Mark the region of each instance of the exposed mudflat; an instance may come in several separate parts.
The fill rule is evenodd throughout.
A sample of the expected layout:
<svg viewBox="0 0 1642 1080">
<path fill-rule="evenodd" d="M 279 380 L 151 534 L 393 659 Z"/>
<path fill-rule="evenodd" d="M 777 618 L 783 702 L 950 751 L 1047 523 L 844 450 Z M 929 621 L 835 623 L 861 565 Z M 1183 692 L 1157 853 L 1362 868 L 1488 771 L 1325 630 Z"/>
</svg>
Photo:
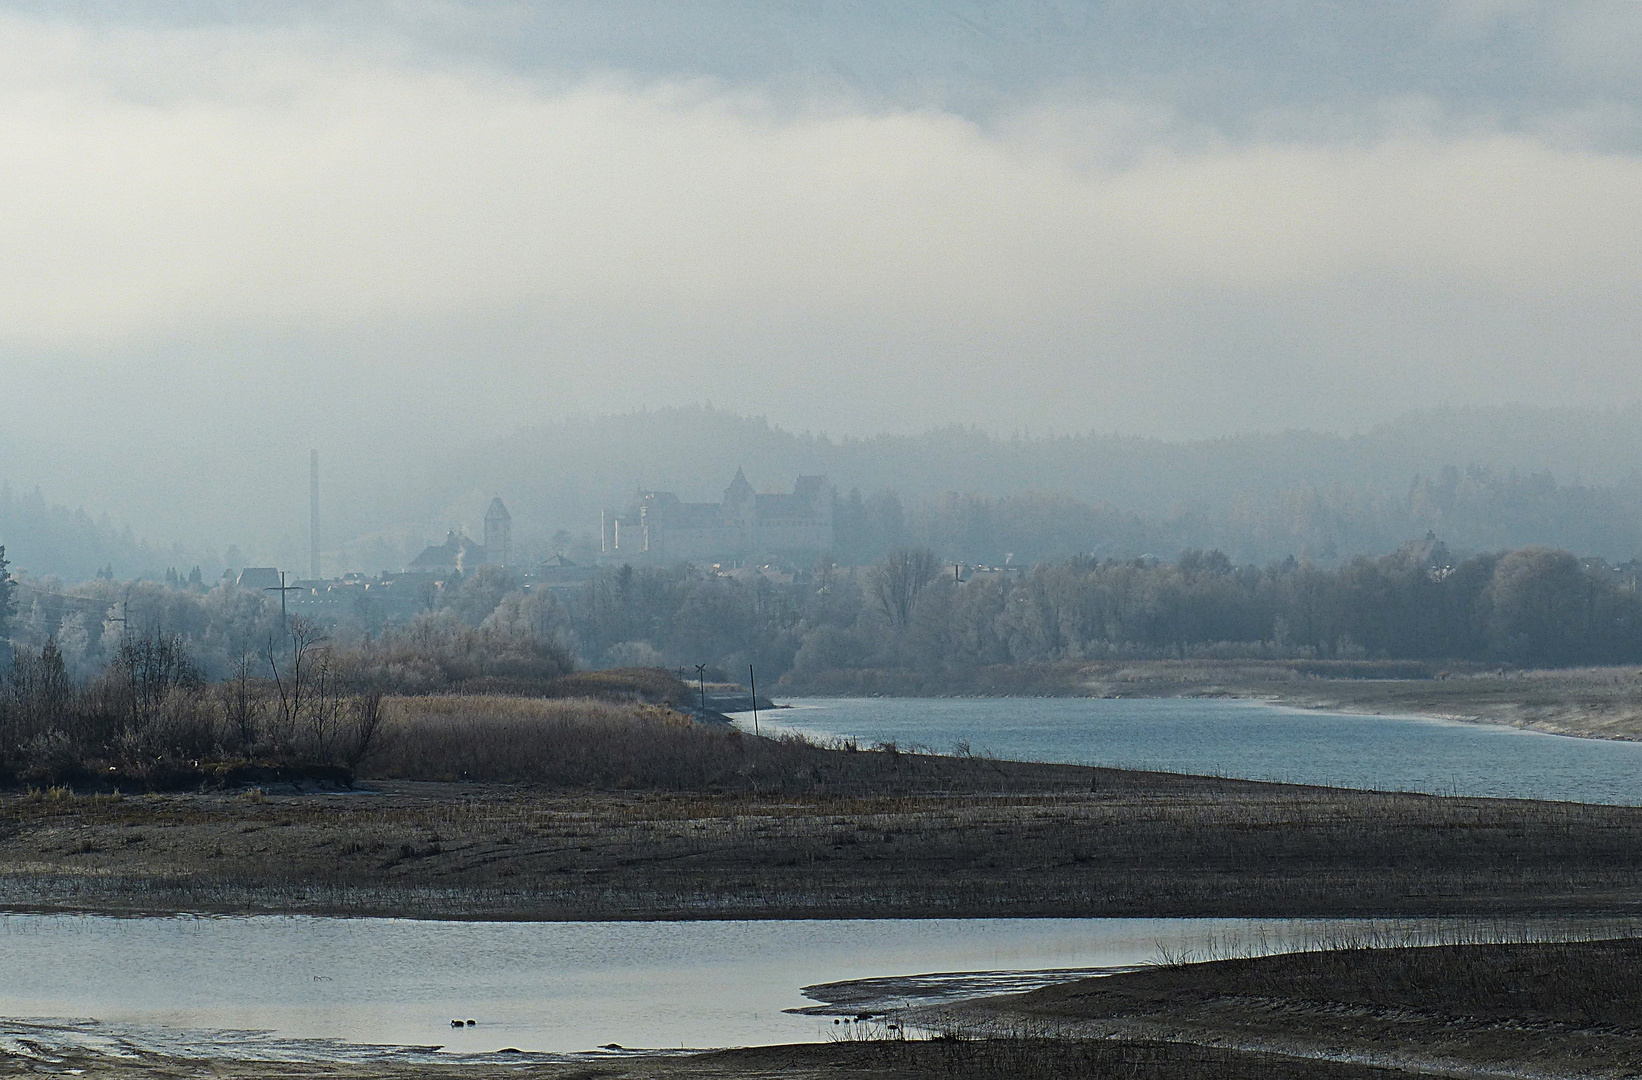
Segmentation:
<svg viewBox="0 0 1642 1080">
<path fill-rule="evenodd" d="M 1630 915 L 1642 913 L 1642 808 L 1376 793 L 1150 773 L 997 762 L 994 788 L 828 796 L 550 791 L 502 785 L 383 783 L 370 791 L 300 795 L 0 796 L 0 907 L 108 912 L 274 912 L 493 919 L 626 919 L 1007 916 L 1201 916 Z M 908 771 L 921 767 L 919 754 L 898 756 Z"/>
<path fill-rule="evenodd" d="M 1306 953 L 1149 969 L 1051 986 L 1033 992 L 919 1011 L 922 1022 L 979 1037 L 1147 1040 L 1154 1039 L 1456 1076 L 1629 1077 L 1642 1072 L 1642 983 L 1634 977 L 1642 958 L 1642 940 L 1529 945 L 1483 945 Z"/>
</svg>

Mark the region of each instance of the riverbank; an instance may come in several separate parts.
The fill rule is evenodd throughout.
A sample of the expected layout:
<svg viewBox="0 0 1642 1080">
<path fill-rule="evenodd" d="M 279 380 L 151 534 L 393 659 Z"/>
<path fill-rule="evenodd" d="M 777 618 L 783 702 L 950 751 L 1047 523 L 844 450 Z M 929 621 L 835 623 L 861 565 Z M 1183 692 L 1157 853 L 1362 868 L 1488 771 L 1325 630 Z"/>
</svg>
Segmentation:
<svg viewBox="0 0 1642 1080">
<path fill-rule="evenodd" d="M 646 919 L 1048 916 L 1197 916 L 1642 915 L 1642 807 L 1437 797 L 880 751 L 813 751 L 839 770 L 836 790 L 757 792 L 563 791 L 497 784 L 381 782 L 361 791 L 282 794 L 215 792 L 127 797 L 57 793 L 0 796 L 0 906 L 13 909 L 107 912 L 298 913 L 472 919 L 603 920 Z M 872 781 L 852 789 L 851 774 Z"/>
<path fill-rule="evenodd" d="M 1642 1055 L 1642 986 L 1633 975 L 1642 958 L 1642 940 L 1321 951 L 1145 969 L 922 1013 L 922 1021 L 975 1037 L 1152 1040 L 1266 1053 L 1286 1057 L 1448 1075 L 1566 1077 L 1633 1076 Z"/>
<path fill-rule="evenodd" d="M 1381 715 L 1403 715 L 1505 725 L 1556 734 L 1605 739 L 1642 740 L 1642 670 L 1629 667 L 1518 670 L 1420 662 L 1191 659 L 1083 662 L 982 668 L 953 675 L 882 671 L 834 672 L 822 679 L 787 683 L 780 692 L 792 696 L 1046 696 L 1134 698 L 1223 697 L 1259 700 L 1302 708 Z"/>
</svg>

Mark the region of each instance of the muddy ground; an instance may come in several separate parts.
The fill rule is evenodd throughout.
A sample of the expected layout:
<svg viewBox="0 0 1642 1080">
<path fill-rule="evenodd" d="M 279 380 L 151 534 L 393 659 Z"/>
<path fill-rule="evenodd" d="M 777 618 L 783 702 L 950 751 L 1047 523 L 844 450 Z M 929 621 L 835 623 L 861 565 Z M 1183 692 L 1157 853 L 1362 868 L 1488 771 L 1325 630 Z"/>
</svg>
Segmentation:
<svg viewBox="0 0 1642 1080">
<path fill-rule="evenodd" d="M 63 793 L 0 796 L 0 905 L 15 908 L 127 912 L 296 912 L 470 918 L 596 919 L 721 917 L 1631 915 L 1642 913 L 1642 808 L 1430 797 L 1071 767 L 978 762 L 903 794 L 787 795 L 551 791 L 512 786 L 384 782 L 360 791 L 307 794 L 205 793 L 114 797 Z M 913 755 L 901 754 L 901 768 L 920 768 Z"/>
<path fill-rule="evenodd" d="M 906 1042 L 817 1044 L 764 1047 L 706 1053 L 623 1057 L 566 1063 L 512 1062 L 441 1064 L 383 1062 L 379 1065 L 339 1065 L 150 1057 L 112 1058 L 84 1051 L 41 1058 L 0 1051 L 0 1075 L 82 1076 L 102 1080 L 439 1080 L 857 1080 L 1084 1080 L 1390 1080 L 1410 1074 L 1360 1066 L 1170 1043 L 995 1042 L 989 1043 Z"/>
<path fill-rule="evenodd" d="M 1454 1076 L 1628 1077 L 1642 1074 L 1642 941 L 1626 940 L 1553 944 L 1479 945 L 1317 952 L 1157 968 L 1076 982 L 944 1010 L 940 1021 L 972 1036 L 1139 1040 L 1158 1039 Z"/>
</svg>

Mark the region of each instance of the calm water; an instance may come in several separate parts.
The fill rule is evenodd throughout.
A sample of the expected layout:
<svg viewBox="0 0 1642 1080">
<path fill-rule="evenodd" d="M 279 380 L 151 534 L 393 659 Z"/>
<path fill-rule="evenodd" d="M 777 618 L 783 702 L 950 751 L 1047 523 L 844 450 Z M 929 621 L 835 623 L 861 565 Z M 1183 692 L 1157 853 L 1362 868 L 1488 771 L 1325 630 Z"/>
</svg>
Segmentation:
<svg viewBox="0 0 1642 1080">
<path fill-rule="evenodd" d="M 764 713 L 762 719 L 814 734 L 853 737 L 866 744 L 890 741 L 948 752 L 964 741 L 976 752 L 1014 759 L 1088 764 L 1427 793 L 1514 797 L 1642 805 L 1642 743 L 1579 739 L 1478 724 L 1411 718 L 1331 714 L 1228 699 L 1078 699 L 1070 698 L 865 699 L 798 699 L 792 709 Z M 750 713 L 737 718 L 750 728 Z"/>
<path fill-rule="evenodd" d="M 1111 967 L 1153 962 L 1170 952 L 1272 952 L 1367 931 L 1383 941 L 1419 941 L 1453 933 L 1457 923 L 1266 920 L 871 920 L 642 923 L 468 923 L 299 917 L 157 918 L 0 914 L 0 1046 L 26 1039 L 238 1056 L 344 1058 L 368 1053 L 358 1044 L 445 1044 L 445 1053 L 489 1053 L 508 1046 L 535 1052 L 579 1053 L 612 1042 L 628 1047 L 724 1046 L 821 1039 L 831 1031 L 830 1019 L 784 1012 L 816 1004 L 800 992 L 805 985 L 920 973 Z M 451 1018 L 478 1020 L 473 1028 L 451 1029 Z M 1521 926 L 1488 932 L 1522 937 Z"/>
</svg>

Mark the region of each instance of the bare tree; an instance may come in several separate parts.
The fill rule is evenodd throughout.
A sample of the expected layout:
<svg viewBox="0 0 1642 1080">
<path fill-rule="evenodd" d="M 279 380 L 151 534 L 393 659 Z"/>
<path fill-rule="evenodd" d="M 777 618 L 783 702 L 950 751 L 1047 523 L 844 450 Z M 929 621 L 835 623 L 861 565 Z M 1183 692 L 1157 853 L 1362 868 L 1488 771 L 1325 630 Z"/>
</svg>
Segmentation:
<svg viewBox="0 0 1642 1080">
<path fill-rule="evenodd" d="M 346 761 L 350 770 L 356 770 L 380 745 L 382 733 L 382 693 L 373 690 L 357 694 L 353 700 L 354 728 L 351 740 L 346 752 Z"/>
<path fill-rule="evenodd" d="M 321 627 L 316 621 L 304 616 L 296 616 L 290 622 L 291 661 L 287 672 L 283 676 L 279 670 L 274 638 L 269 636 L 266 654 L 275 683 L 279 701 L 280 721 L 276 741 L 287 741 L 295 736 L 303 715 L 305 678 L 311 679 L 311 672 L 305 673 L 326 638 Z"/>
<path fill-rule="evenodd" d="M 872 593 L 896 629 L 905 629 L 910 621 L 912 610 L 918 596 L 924 588 L 937 574 L 940 568 L 933 551 L 927 548 L 901 548 L 890 552 L 883 562 L 873 568 L 869 580 Z"/>
<path fill-rule="evenodd" d="M 242 644 L 239 656 L 232 669 L 230 677 L 222 686 L 223 705 L 230 728 L 234 733 L 242 751 L 248 752 L 257 742 L 257 720 L 261 713 L 262 697 L 251 688 L 251 656 Z"/>
<path fill-rule="evenodd" d="M 143 731 L 152 724 L 168 694 L 179 687 L 196 686 L 203 680 L 189 655 L 181 635 L 154 634 L 122 641 L 114 662 L 115 669 L 123 679 L 128 696 L 130 731 Z"/>
</svg>

